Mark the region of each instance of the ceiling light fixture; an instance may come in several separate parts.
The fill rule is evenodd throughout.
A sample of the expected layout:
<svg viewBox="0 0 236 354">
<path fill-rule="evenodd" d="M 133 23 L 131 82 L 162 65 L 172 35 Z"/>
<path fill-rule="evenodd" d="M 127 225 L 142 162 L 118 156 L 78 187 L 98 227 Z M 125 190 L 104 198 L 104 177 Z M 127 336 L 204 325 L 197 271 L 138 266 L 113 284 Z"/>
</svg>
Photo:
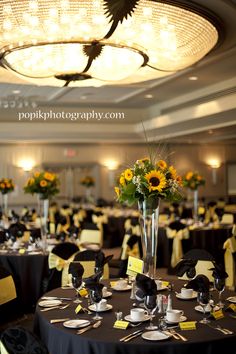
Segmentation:
<svg viewBox="0 0 236 354">
<path fill-rule="evenodd" d="M 198 77 L 196 76 L 190 76 L 188 79 L 191 81 L 197 81 L 198 79 Z"/>
<path fill-rule="evenodd" d="M 132 82 L 139 70 L 145 69 L 145 74 L 140 80 L 151 79 L 167 75 L 190 66 L 200 60 L 217 44 L 219 37 L 218 27 L 205 10 L 201 11 L 192 4 L 179 0 L 90 0 L 23 0 L 19 1 L 3 0 L 0 3 L 0 59 L 3 66 L 24 78 L 38 84 L 45 82 L 58 85 L 64 80 L 66 87 L 70 82 L 85 80 L 93 78 L 104 81 L 116 81 L 128 78 Z"/>
</svg>

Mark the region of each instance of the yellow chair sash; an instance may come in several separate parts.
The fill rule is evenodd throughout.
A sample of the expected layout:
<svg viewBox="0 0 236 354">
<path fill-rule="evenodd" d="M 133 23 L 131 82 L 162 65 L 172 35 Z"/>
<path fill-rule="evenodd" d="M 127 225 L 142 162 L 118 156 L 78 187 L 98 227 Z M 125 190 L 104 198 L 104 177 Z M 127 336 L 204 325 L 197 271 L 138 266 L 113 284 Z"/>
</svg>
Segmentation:
<svg viewBox="0 0 236 354">
<path fill-rule="evenodd" d="M 127 231 L 131 230 L 132 235 L 140 236 L 141 234 L 140 229 L 140 225 L 138 224 L 134 226 L 131 224 L 131 220 L 129 219 L 128 218 L 125 222 L 124 228 L 125 226 L 125 231 Z"/>
<path fill-rule="evenodd" d="M 227 285 L 230 289 L 234 289 L 236 277 L 235 270 L 235 265 L 233 255 L 234 252 L 236 252 L 236 239 L 233 235 L 233 237 L 227 239 L 224 244 L 223 247 L 223 249 L 225 249 L 224 259 L 225 263 L 225 269 L 228 274 L 228 278 L 226 278 L 226 287 Z"/>
<path fill-rule="evenodd" d="M 17 297 L 16 292 L 15 285 L 13 279 L 11 275 L 7 276 L 7 277 L 0 279 L 0 305 L 4 304 L 8 302 L 9 302 Z"/>
<path fill-rule="evenodd" d="M 137 242 L 134 244 L 132 249 L 126 244 L 131 236 L 127 234 L 124 237 L 123 241 L 122 246 L 121 260 L 124 260 L 128 259 L 129 256 L 132 256 L 136 258 L 140 258 L 140 251 L 138 242 Z"/>
<path fill-rule="evenodd" d="M 3 354 L 9 354 L 9 353 L 6 349 L 2 342 L 0 340 L 0 353 Z"/>
<path fill-rule="evenodd" d="M 171 262 L 171 266 L 174 268 L 181 259 L 182 259 L 183 255 L 182 243 L 182 239 L 186 239 L 189 238 L 189 232 L 187 228 L 178 231 L 167 227 L 166 229 L 167 237 L 173 239 L 172 251 Z"/>
<path fill-rule="evenodd" d="M 48 260 L 49 268 L 50 269 L 56 268 L 58 271 L 62 271 L 61 284 L 62 286 L 66 286 L 68 283 L 68 276 L 69 264 L 73 261 L 75 256 L 79 251 L 74 254 L 68 259 L 66 260 L 56 255 L 52 252 L 50 252 Z"/>
</svg>

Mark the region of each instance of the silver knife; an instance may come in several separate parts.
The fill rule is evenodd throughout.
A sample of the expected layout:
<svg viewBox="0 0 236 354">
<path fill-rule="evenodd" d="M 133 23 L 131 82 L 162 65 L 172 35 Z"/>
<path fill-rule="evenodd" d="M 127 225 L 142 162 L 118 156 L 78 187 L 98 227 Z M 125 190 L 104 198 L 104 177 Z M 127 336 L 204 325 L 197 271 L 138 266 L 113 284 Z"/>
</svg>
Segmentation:
<svg viewBox="0 0 236 354">
<path fill-rule="evenodd" d="M 141 332 L 136 334 L 132 336 L 131 336 L 124 340 L 124 342 L 127 342 L 141 335 L 142 335 L 143 331 L 144 330 L 140 331 Z"/>
<path fill-rule="evenodd" d="M 64 322 L 68 320 L 69 320 L 69 318 L 65 318 L 63 319 L 52 319 L 51 318 L 50 323 L 54 324 L 52 323 L 57 323 Z"/>
<path fill-rule="evenodd" d="M 142 332 L 144 330 L 139 330 L 137 331 L 136 331 L 132 333 L 131 333 L 128 335 L 120 339 L 119 341 L 123 342 L 124 341 L 130 337 L 131 337 Z"/>
</svg>

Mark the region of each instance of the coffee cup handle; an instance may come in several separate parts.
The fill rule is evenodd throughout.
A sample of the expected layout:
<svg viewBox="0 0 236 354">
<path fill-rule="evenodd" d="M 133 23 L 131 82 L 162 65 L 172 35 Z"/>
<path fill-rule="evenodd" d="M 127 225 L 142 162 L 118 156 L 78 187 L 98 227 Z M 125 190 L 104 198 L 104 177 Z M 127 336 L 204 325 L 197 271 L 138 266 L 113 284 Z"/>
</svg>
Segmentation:
<svg viewBox="0 0 236 354">
<path fill-rule="evenodd" d="M 181 316 L 185 315 L 184 314 L 184 311 L 183 310 L 179 311 L 181 312 Z"/>
<path fill-rule="evenodd" d="M 148 315 L 149 314 L 147 310 L 145 310 L 144 313 L 144 315 Z"/>
</svg>

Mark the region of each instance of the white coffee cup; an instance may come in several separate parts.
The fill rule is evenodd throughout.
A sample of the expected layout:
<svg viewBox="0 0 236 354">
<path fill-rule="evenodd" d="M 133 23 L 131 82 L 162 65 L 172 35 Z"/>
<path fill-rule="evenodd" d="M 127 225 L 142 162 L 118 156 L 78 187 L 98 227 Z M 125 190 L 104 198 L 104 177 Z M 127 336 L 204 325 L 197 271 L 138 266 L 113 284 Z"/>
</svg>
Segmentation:
<svg viewBox="0 0 236 354">
<path fill-rule="evenodd" d="M 155 282 L 157 286 L 157 290 L 160 290 L 162 287 L 162 281 L 160 280 L 155 280 Z"/>
<path fill-rule="evenodd" d="M 106 310 L 107 306 L 107 300 L 106 299 L 102 299 L 98 304 L 98 311 L 101 311 Z"/>
<path fill-rule="evenodd" d="M 122 289 L 127 287 L 127 281 L 125 280 L 118 280 L 116 283 L 115 287 L 119 289 Z"/>
<path fill-rule="evenodd" d="M 192 298 L 193 294 L 193 289 L 181 288 L 181 296 L 184 298 Z"/>
<path fill-rule="evenodd" d="M 185 313 L 181 310 L 175 310 L 174 309 L 166 311 L 166 317 L 167 321 L 174 322 L 179 322 L 181 318 L 181 316 Z"/>
<path fill-rule="evenodd" d="M 107 292 L 107 287 L 103 287 L 102 292 L 104 297 L 105 295 L 106 297 L 108 290 Z"/>
<path fill-rule="evenodd" d="M 138 321 L 136 322 L 144 320 L 145 316 L 146 314 L 147 316 L 147 311 L 143 310 L 145 309 L 139 308 L 133 308 L 135 309 L 131 309 L 130 312 L 131 321 Z"/>
</svg>

